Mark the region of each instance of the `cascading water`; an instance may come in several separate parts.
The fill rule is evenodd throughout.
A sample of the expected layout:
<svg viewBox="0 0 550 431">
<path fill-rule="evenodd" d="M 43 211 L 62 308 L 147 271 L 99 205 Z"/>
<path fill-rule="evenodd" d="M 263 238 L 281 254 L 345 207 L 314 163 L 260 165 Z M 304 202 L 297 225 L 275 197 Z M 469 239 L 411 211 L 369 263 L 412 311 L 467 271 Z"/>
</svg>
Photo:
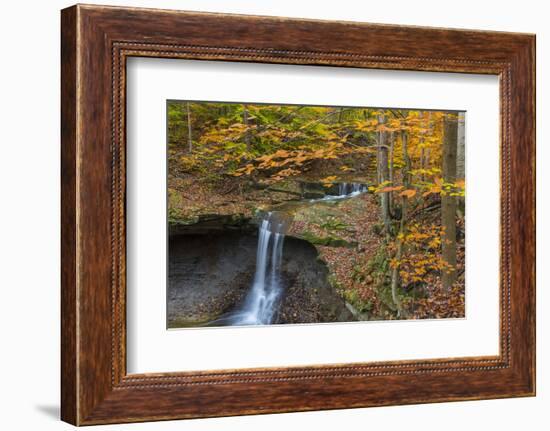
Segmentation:
<svg viewBox="0 0 550 431">
<path fill-rule="evenodd" d="M 272 322 L 284 289 L 282 284 L 281 273 L 282 254 L 285 234 L 289 223 L 288 217 L 281 213 L 275 212 L 268 212 L 263 217 L 259 227 L 255 274 L 252 286 L 246 297 L 241 309 L 214 322 L 232 325 L 264 325 Z"/>
<path fill-rule="evenodd" d="M 229 313 L 214 321 L 209 323 L 210 326 L 225 325 L 262 325 L 271 324 L 275 316 L 279 304 L 282 298 L 284 291 L 281 269 L 284 239 L 291 221 L 290 215 L 282 211 L 273 211 L 264 213 L 259 225 L 255 275 L 252 285 L 241 307 L 237 310 Z M 367 186 L 357 183 L 340 183 L 338 189 L 338 195 L 328 195 L 322 198 L 309 200 L 310 203 L 343 199 L 353 197 L 368 191 Z"/>
<path fill-rule="evenodd" d="M 311 199 L 310 202 L 323 201 L 328 201 L 344 199 L 357 196 L 368 191 L 368 187 L 363 184 L 357 183 L 338 183 L 338 194 L 336 195 L 328 194 L 322 198 L 316 199 Z"/>
<path fill-rule="evenodd" d="M 339 196 L 347 196 L 351 197 L 364 192 L 368 190 L 367 187 L 361 184 L 357 183 L 340 183 L 339 186 Z"/>
</svg>

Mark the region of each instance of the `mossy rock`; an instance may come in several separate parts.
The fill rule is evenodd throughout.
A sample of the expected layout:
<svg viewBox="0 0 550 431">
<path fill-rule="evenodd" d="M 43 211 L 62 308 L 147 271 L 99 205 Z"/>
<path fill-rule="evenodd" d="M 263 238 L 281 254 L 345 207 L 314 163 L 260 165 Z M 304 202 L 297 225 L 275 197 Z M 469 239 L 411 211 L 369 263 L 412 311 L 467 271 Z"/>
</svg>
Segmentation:
<svg viewBox="0 0 550 431">
<path fill-rule="evenodd" d="M 318 245 L 334 247 L 343 247 L 352 248 L 357 246 L 357 242 L 353 242 L 345 240 L 344 239 L 332 236 L 320 237 L 307 230 L 299 235 L 299 237 L 306 240 L 314 245 Z"/>
</svg>

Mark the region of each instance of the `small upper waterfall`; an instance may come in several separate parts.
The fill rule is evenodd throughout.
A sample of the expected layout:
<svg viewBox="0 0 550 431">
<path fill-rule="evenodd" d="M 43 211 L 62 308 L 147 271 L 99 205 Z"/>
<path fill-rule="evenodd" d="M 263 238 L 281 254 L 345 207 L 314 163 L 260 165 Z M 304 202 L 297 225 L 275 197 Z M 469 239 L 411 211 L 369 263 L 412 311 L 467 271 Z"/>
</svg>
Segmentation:
<svg viewBox="0 0 550 431">
<path fill-rule="evenodd" d="M 352 197 L 364 192 L 368 191 L 368 189 L 365 185 L 358 183 L 340 183 L 339 186 L 339 196 Z"/>
<path fill-rule="evenodd" d="M 338 183 L 338 194 L 328 194 L 322 198 L 318 199 L 311 199 L 310 202 L 321 201 L 327 201 L 343 199 L 357 196 L 368 191 L 368 187 L 366 185 L 359 183 Z"/>
</svg>

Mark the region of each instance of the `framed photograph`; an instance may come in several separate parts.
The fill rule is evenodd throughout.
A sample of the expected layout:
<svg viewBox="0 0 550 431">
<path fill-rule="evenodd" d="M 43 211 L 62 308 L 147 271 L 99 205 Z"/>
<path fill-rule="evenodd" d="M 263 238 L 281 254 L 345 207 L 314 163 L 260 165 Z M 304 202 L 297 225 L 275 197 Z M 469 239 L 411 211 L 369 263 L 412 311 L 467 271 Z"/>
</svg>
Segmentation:
<svg viewBox="0 0 550 431">
<path fill-rule="evenodd" d="M 81 5 L 62 10 L 62 420 L 81 425 L 527 396 L 535 395 L 535 39 L 534 35 Z"/>
</svg>

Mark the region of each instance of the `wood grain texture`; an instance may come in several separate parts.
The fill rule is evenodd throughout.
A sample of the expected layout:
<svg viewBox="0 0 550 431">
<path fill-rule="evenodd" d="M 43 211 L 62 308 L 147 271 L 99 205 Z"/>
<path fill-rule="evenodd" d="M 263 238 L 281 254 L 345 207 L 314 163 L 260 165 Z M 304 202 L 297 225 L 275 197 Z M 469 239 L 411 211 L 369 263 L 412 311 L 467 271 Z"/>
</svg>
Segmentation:
<svg viewBox="0 0 550 431">
<path fill-rule="evenodd" d="M 61 338 L 61 417 L 65 420 L 72 423 L 77 422 L 78 399 L 77 390 L 77 318 L 76 275 L 76 215 L 77 211 L 76 198 L 76 87 L 77 42 L 76 9 L 71 8 L 62 15 L 61 38 L 61 172 L 61 253 L 62 257 L 61 276 L 62 289 L 61 294 L 61 311 L 62 315 Z"/>
<path fill-rule="evenodd" d="M 535 260 L 534 93 L 535 39 L 533 35 L 230 15 L 78 5 L 62 12 L 62 419 L 76 425 L 230 415 L 281 412 L 533 395 L 535 390 Z M 430 360 L 257 369 L 126 375 L 125 339 L 125 150 L 126 58 L 136 56 L 273 63 L 494 74 L 500 76 L 501 96 L 501 303 L 500 354 L 496 357 L 443 358 Z"/>
</svg>

